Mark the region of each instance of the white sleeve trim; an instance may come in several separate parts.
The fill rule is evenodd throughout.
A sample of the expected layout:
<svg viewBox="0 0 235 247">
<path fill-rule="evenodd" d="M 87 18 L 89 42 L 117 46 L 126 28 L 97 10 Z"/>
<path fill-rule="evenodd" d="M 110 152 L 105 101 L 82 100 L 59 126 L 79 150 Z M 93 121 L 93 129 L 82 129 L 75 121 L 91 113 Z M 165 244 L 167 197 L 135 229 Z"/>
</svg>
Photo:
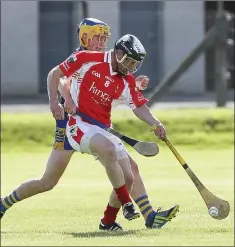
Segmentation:
<svg viewBox="0 0 235 247">
<path fill-rule="evenodd" d="M 105 52 L 104 57 L 104 62 L 108 62 L 108 52 Z"/>
<path fill-rule="evenodd" d="M 131 96 L 129 85 L 127 81 L 123 78 L 123 79 L 125 86 L 123 92 L 121 96 L 123 96 L 124 101 L 127 106 L 128 106 L 133 110 L 137 107 L 134 103 L 132 99 L 132 94 Z"/>
</svg>

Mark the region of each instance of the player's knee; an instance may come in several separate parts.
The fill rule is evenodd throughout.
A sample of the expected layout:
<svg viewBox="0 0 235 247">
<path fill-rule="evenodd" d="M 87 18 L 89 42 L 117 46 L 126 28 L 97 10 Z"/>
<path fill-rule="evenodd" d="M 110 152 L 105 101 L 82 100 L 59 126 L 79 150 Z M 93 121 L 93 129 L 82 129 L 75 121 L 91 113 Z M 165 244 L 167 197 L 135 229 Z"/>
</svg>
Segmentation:
<svg viewBox="0 0 235 247">
<path fill-rule="evenodd" d="M 40 182 L 41 192 L 44 192 L 52 190 L 56 185 L 58 182 L 59 181 L 47 180 L 42 178 L 41 180 L 40 178 Z"/>
<path fill-rule="evenodd" d="M 49 191 L 53 189 L 56 185 L 58 183 L 53 183 L 52 182 L 44 184 L 44 188 L 43 186 L 44 190 L 45 191 Z"/>
</svg>

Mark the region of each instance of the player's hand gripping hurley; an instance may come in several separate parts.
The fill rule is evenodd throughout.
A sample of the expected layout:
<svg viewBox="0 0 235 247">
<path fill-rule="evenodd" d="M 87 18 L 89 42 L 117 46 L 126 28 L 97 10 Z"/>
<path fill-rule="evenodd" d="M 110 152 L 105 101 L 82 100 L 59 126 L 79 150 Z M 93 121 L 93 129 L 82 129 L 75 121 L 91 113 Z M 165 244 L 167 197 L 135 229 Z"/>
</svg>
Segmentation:
<svg viewBox="0 0 235 247">
<path fill-rule="evenodd" d="M 187 173 L 195 185 L 202 197 L 209 211 L 210 207 L 214 207 L 218 209 L 218 215 L 214 215 L 212 216 L 211 214 L 209 215 L 215 219 L 220 220 L 221 220 L 227 217 L 230 211 L 230 206 L 228 202 L 224 200 L 219 198 L 211 193 L 201 182 L 189 167 L 185 161 L 173 146 L 166 136 L 161 140 L 164 141 L 169 148 L 175 156 L 184 169 Z M 152 130 L 157 127 L 158 126 L 153 126 Z"/>
</svg>

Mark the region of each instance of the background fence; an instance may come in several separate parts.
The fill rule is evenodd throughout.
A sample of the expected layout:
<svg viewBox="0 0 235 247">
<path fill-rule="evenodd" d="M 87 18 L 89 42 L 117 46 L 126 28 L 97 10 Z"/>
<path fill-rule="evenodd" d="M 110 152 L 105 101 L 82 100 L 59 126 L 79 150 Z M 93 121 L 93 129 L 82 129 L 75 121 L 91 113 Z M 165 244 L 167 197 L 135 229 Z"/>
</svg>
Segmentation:
<svg viewBox="0 0 235 247">
<path fill-rule="evenodd" d="M 44 1 L 40 2 L 28 1 L 7 1 L 1 3 L 1 93 L 3 97 L 38 95 L 46 94 L 46 78 L 50 69 L 65 59 L 78 45 L 76 30 L 77 24 L 85 17 L 95 17 L 103 20 L 110 25 L 112 32 L 109 48 L 113 46 L 115 40 L 125 33 L 132 33 L 140 38 L 147 50 L 147 57 L 145 62 L 138 74 L 147 74 L 151 80 L 147 93 L 151 95 L 154 90 L 167 75 L 175 70 L 181 63 L 197 46 L 204 38 L 208 30 L 215 24 L 218 11 L 217 2 L 183 1 L 104 1 Z M 214 92 L 218 70 L 216 66 L 218 59 L 215 54 L 219 47 L 211 44 L 196 61 L 182 74 L 177 79 L 172 81 L 173 86 L 167 87 L 167 91 L 175 95 L 192 95 L 205 94 L 209 92 Z M 225 69 L 224 74 L 226 91 L 231 91 L 234 87 L 234 12 L 234 2 L 224 2 L 221 10 L 226 19 L 228 26 L 228 31 L 223 37 L 226 44 L 226 56 L 222 65 Z M 223 35 L 219 33 L 217 38 Z M 11 12 L 11 18 L 8 17 Z"/>
</svg>

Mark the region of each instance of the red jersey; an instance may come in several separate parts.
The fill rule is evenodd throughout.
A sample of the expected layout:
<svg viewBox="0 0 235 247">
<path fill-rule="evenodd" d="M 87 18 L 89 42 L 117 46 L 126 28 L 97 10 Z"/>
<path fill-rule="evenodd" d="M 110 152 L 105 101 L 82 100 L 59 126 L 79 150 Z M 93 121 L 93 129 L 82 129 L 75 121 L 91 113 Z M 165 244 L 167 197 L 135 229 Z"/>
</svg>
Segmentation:
<svg viewBox="0 0 235 247">
<path fill-rule="evenodd" d="M 135 78 L 130 74 L 122 77 L 112 70 L 111 61 L 111 51 L 107 52 L 98 52 L 80 51 L 72 54 L 69 58 L 59 65 L 60 68 L 66 77 L 72 76 L 72 83 L 70 92 L 75 104 L 77 105 L 79 111 L 104 124 L 110 126 L 111 120 L 110 121 L 112 104 L 113 100 L 118 99 L 121 95 L 124 99 L 125 103 L 134 109 L 148 102 L 139 91 L 136 87 Z"/>
</svg>

